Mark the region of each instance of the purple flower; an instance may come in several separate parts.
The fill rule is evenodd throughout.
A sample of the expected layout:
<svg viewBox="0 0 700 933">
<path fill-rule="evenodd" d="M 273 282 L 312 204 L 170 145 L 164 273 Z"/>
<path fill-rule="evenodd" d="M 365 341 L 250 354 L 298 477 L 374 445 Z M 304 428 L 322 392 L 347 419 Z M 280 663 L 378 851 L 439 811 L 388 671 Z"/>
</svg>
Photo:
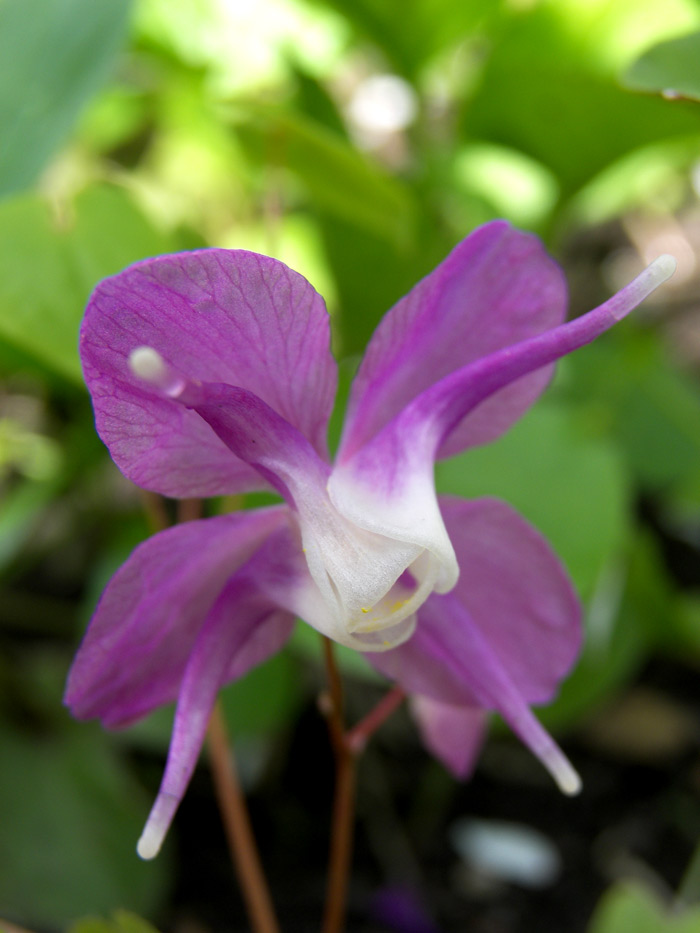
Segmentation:
<svg viewBox="0 0 700 933">
<path fill-rule="evenodd" d="M 610 328 L 674 271 L 674 260 L 663 256 L 603 306 L 565 325 L 566 289 L 561 272 L 536 238 L 496 221 L 477 229 L 388 313 L 373 336 L 354 382 L 338 456 L 331 466 L 324 437 L 337 383 L 325 305 L 307 281 L 277 260 L 244 251 L 204 250 L 142 261 L 98 285 L 89 302 L 81 334 L 82 362 L 95 409 L 97 428 L 122 473 L 144 488 L 172 497 L 202 497 L 264 489 L 279 492 L 285 504 L 178 525 L 143 542 L 107 586 L 70 673 L 66 702 L 79 718 L 99 717 L 110 728 L 129 724 L 159 705 L 178 699 L 164 781 L 137 849 L 144 858 L 156 855 L 193 771 L 217 691 L 281 648 L 299 616 L 329 638 L 363 652 L 374 666 L 409 692 L 424 742 L 456 775 L 468 773 L 482 740 L 486 711 L 497 710 L 542 761 L 565 792 L 576 793 L 580 778 L 528 707 L 549 700 L 576 657 L 580 642 L 580 607 L 564 569 L 539 533 L 500 500 L 436 497 L 433 462 L 498 437 L 527 410 L 548 383 L 554 361 Z"/>
</svg>

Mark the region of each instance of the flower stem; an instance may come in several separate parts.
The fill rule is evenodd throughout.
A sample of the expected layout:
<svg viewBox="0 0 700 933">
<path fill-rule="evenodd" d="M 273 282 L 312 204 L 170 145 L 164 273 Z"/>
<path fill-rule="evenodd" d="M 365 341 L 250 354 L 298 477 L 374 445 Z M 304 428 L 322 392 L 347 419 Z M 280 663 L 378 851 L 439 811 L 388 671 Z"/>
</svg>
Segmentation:
<svg viewBox="0 0 700 933">
<path fill-rule="evenodd" d="M 348 880 L 352 849 L 355 795 L 356 755 L 345 740 L 342 684 L 333 653 L 332 643 L 324 636 L 323 645 L 329 688 L 327 715 L 329 729 L 335 757 L 336 779 L 333 807 L 326 901 L 322 929 L 322 933 L 341 933 L 345 920 Z"/>
<path fill-rule="evenodd" d="M 279 928 L 254 838 L 247 808 L 237 775 L 224 717 L 218 701 L 213 710 L 209 724 L 208 749 L 214 785 L 232 859 L 238 876 L 251 925 L 254 933 L 279 933 Z"/>
<path fill-rule="evenodd" d="M 405 698 L 405 693 L 400 687 L 394 686 L 364 718 L 345 734 L 345 742 L 349 749 L 357 754 L 363 750 L 369 739 L 373 734 L 393 713 L 401 705 Z"/>
<path fill-rule="evenodd" d="M 141 500 L 149 528 L 152 533 L 156 533 L 165 529 L 170 526 L 170 521 L 164 499 L 159 494 L 145 490 L 141 490 Z"/>
</svg>

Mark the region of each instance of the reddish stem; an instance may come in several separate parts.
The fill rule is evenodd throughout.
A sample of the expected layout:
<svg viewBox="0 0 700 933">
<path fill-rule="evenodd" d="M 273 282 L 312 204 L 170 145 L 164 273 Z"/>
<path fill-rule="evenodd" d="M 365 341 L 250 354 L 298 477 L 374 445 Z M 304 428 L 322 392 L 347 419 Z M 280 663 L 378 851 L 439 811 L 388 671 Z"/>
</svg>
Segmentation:
<svg viewBox="0 0 700 933">
<path fill-rule="evenodd" d="M 392 688 L 369 714 L 350 730 L 345 732 L 342 681 L 334 658 L 332 641 L 323 637 L 323 647 L 329 692 L 321 697 L 321 707 L 327 719 L 336 765 L 336 781 L 333 806 L 327 890 L 322 933 L 342 933 L 345 919 L 348 885 L 352 851 L 357 758 L 364 749 L 370 737 L 403 702 L 406 694 L 398 687 Z"/>
<path fill-rule="evenodd" d="M 327 888 L 322 933 L 341 933 L 344 926 L 353 837 L 356 762 L 354 754 L 345 741 L 342 682 L 334 658 L 332 642 L 324 636 L 323 641 L 324 655 L 329 686 L 326 707 L 327 720 L 335 757 L 336 779 L 333 806 Z"/>
<path fill-rule="evenodd" d="M 209 723 L 208 748 L 216 794 L 232 859 L 237 873 L 250 922 L 255 933 L 279 933 L 279 928 L 257 849 L 244 797 L 237 777 L 232 750 L 220 704 L 216 703 Z"/>
<path fill-rule="evenodd" d="M 368 741 L 374 733 L 399 707 L 403 702 L 406 695 L 400 687 L 394 686 L 364 718 L 345 734 L 345 745 L 356 755 L 363 751 Z"/>
</svg>

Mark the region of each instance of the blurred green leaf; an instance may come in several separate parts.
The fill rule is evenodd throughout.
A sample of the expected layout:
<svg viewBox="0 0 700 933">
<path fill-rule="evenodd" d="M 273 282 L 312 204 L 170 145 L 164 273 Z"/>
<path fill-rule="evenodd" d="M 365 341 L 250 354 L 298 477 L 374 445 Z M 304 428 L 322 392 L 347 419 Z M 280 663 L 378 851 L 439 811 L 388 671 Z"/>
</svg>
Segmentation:
<svg viewBox="0 0 700 933">
<path fill-rule="evenodd" d="M 336 354 L 342 357 L 363 352 L 373 332 L 384 314 L 425 275 L 429 273 L 448 253 L 455 244 L 453 236 L 429 217 L 419 217 L 414 243 L 405 247 L 332 216 L 327 212 L 320 212 L 319 220 L 327 257 L 337 286 L 339 307 L 332 319 L 334 335 L 337 339 Z"/>
<path fill-rule="evenodd" d="M 82 919 L 70 927 L 69 933 L 157 933 L 155 928 L 137 915 L 123 911 L 116 911 L 112 920 L 107 920 L 96 918 L 88 918 Z"/>
<path fill-rule="evenodd" d="M 60 744 L 56 739 L 21 736 L 3 729 L 0 762 L 0 825 L 0 913 L 23 917 L 28 924 L 52 926 L 73 921 L 86 913 L 105 913 L 123 905 L 143 913 L 154 909 L 161 897 L 168 870 L 167 857 L 146 865 L 137 858 L 134 847 L 148 806 L 123 772 L 97 729 L 83 725 L 65 734 Z"/>
<path fill-rule="evenodd" d="M 659 633 L 659 642 L 682 660 L 700 663 L 700 596 L 691 592 L 684 592 L 677 595 L 673 607 L 673 611 L 668 613 L 668 623 Z"/>
<path fill-rule="evenodd" d="M 288 652 L 282 651 L 265 663 L 248 672 L 243 678 L 231 684 L 222 691 L 221 698 L 227 721 L 230 725 L 233 735 L 253 735 L 261 733 L 269 733 L 287 723 L 294 718 L 302 699 L 300 688 L 298 664 Z"/>
<path fill-rule="evenodd" d="M 696 909 L 675 915 L 665 909 L 657 900 L 653 893 L 638 885 L 624 882 L 614 886 L 604 895 L 595 912 L 587 933 L 696 933 L 700 928 L 700 910 Z"/>
<path fill-rule="evenodd" d="M 638 532 L 630 537 L 626 554 L 613 559 L 603 570 L 586 608 L 583 649 L 575 668 L 562 684 L 557 699 L 542 712 L 542 719 L 550 727 L 559 727 L 579 719 L 628 683 L 639 670 L 648 656 L 658 634 L 668 622 L 670 587 L 651 539 Z"/>
<path fill-rule="evenodd" d="M 403 246 L 410 244 L 413 234 L 414 221 L 412 200 L 408 189 L 348 143 L 345 139 L 302 115 L 260 108 L 247 111 L 248 119 L 238 123 L 237 130 L 252 157 L 259 163 L 287 169 L 296 175 L 303 184 L 315 206 L 364 230 Z"/>
<path fill-rule="evenodd" d="M 115 273 L 135 260 L 169 251 L 170 241 L 152 228 L 124 190 L 99 185 L 85 190 L 76 200 L 70 217 L 58 219 L 52 215 L 47 203 L 36 195 L 26 195 L 0 202 L 0 336 L 39 359 L 45 365 L 74 382 L 82 383 L 77 347 L 79 326 L 86 301 L 91 290 L 101 278 Z"/>
<path fill-rule="evenodd" d="M 346 17 L 360 34 L 376 43 L 387 57 L 394 69 L 409 76 L 415 75 L 423 64 L 441 51 L 464 41 L 487 14 L 497 11 L 499 5 L 498 0 L 471 0 L 467 4 L 459 0 L 414 0 L 409 4 L 398 6 L 395 0 L 330 0 L 330 5 Z"/>
<path fill-rule="evenodd" d="M 700 100 L 700 31 L 657 44 L 644 53 L 627 71 L 624 76 L 624 83 L 632 89 L 644 91 L 659 92 L 669 97 L 682 96 Z"/>
<path fill-rule="evenodd" d="M 573 377 L 568 389 L 580 401 L 590 406 L 592 416 L 607 424 L 610 436 L 614 437 L 640 484 L 650 490 L 665 490 L 690 481 L 697 476 L 697 466 L 700 461 L 700 392 L 695 381 L 674 364 L 667 350 L 655 331 L 628 327 L 613 332 L 605 339 L 584 348 L 567 361 L 567 368 Z"/>
<path fill-rule="evenodd" d="M 572 194 L 609 165 L 627 153 L 657 140 L 699 133 L 697 117 L 692 107 L 681 105 L 671 107 L 663 100 L 631 94 L 618 86 L 612 73 L 606 74 L 584 43 L 591 33 L 575 32 L 558 13 L 555 4 L 539 4 L 522 17 L 513 18 L 493 49 L 480 77 L 480 85 L 466 109 L 463 124 L 465 138 L 486 140 L 518 150 L 549 168 L 559 181 L 564 197 Z"/>
<path fill-rule="evenodd" d="M 39 482 L 27 480 L 15 486 L 9 491 L 3 494 L 0 504 L 0 572 L 4 569 L 14 558 L 36 529 L 42 515 L 59 488 L 55 481 Z"/>
<path fill-rule="evenodd" d="M 538 404 L 505 435 L 494 443 L 469 451 L 437 465 L 438 490 L 468 497 L 491 495 L 504 499 L 520 511 L 543 532 L 568 568 L 581 593 L 586 597 L 592 593 L 604 568 L 625 542 L 629 528 L 626 477 L 614 447 L 603 439 L 589 436 L 584 420 L 572 409 L 550 400 Z"/>
<path fill-rule="evenodd" d="M 18 191 L 31 184 L 55 149 L 64 139 L 84 105 L 106 78 L 125 39 L 130 7 L 128 0 L 97 2 L 93 0 L 4 0 L 0 5 L 0 122 L 4 130 L 0 151 L 0 197 Z"/>
</svg>

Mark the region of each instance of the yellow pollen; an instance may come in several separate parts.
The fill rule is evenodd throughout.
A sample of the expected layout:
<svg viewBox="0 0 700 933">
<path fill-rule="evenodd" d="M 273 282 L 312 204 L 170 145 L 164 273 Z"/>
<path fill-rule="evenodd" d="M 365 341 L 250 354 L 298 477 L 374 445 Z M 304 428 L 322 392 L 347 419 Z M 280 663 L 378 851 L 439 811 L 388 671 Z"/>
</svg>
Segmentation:
<svg viewBox="0 0 700 933">
<path fill-rule="evenodd" d="M 367 608 L 361 607 L 361 612 L 365 614 L 369 613 L 371 610 Z"/>
</svg>

